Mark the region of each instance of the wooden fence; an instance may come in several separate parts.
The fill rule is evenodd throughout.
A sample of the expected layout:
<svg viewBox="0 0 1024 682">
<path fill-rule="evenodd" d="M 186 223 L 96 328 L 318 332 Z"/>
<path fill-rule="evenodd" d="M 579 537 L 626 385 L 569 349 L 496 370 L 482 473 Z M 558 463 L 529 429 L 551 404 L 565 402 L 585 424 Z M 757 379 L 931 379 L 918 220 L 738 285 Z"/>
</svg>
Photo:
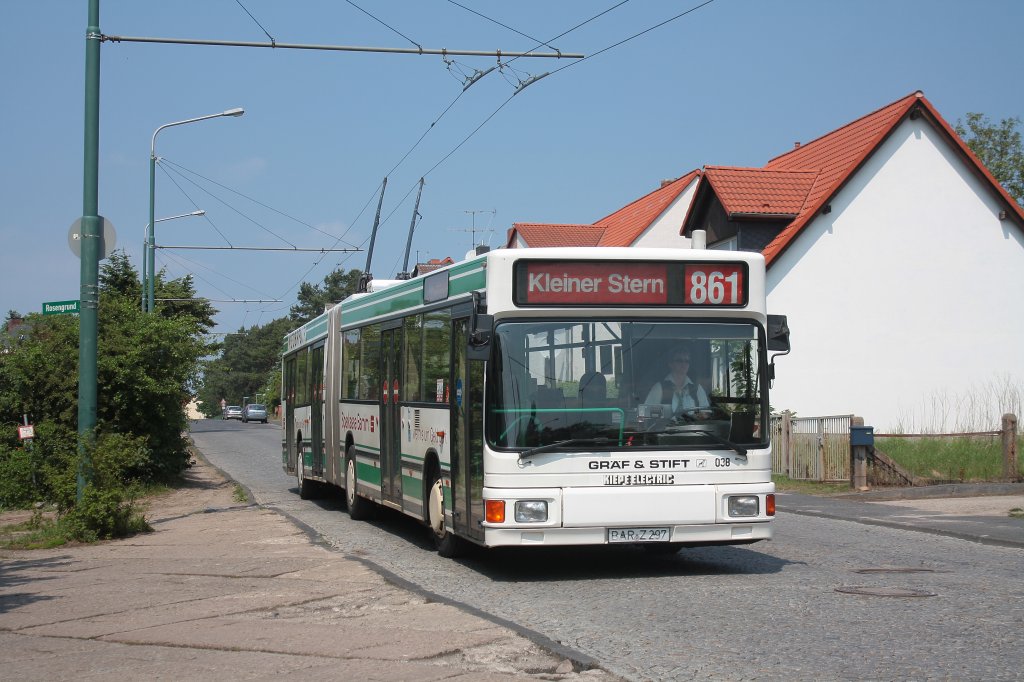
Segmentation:
<svg viewBox="0 0 1024 682">
<path fill-rule="evenodd" d="M 792 479 L 818 481 L 850 481 L 850 425 L 853 415 L 843 415 L 819 417 L 795 417 L 787 412 L 771 415 L 772 461 L 772 473 L 786 476 Z"/>
<path fill-rule="evenodd" d="M 771 415 L 772 473 L 786 476 L 792 479 L 825 482 L 852 481 L 851 462 L 850 427 L 854 415 L 844 415 L 820 417 L 795 417 L 787 412 Z M 874 438 L 943 438 L 988 436 L 1001 438 L 1003 458 L 1003 481 L 1019 480 L 1017 441 L 1017 417 L 1011 413 L 1003 416 L 1001 430 L 979 433 L 937 434 L 874 434 Z M 873 450 L 871 459 L 876 465 L 883 464 L 894 471 L 899 476 L 887 477 L 887 484 L 923 484 L 931 482 L 909 476 L 879 451 L 876 459 Z"/>
</svg>

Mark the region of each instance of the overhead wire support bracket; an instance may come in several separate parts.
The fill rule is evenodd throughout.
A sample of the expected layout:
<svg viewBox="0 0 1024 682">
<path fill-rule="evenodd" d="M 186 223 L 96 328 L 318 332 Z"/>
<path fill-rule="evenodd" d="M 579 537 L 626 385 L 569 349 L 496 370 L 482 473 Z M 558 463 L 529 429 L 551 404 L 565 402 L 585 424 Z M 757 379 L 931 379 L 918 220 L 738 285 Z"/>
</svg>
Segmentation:
<svg viewBox="0 0 1024 682">
<path fill-rule="evenodd" d="M 499 50 L 490 51 L 470 50 L 435 49 L 418 47 L 414 48 L 379 47 L 267 42 L 215 40 L 107 35 L 103 34 L 99 38 L 104 42 L 127 42 L 195 45 L 263 48 L 330 51 L 362 52 L 445 56 L 449 55 L 481 57 L 496 57 L 500 60 L 502 56 L 524 58 L 584 59 L 585 55 L 580 53 L 546 52 L 507 52 Z"/>
<path fill-rule="evenodd" d="M 521 91 L 530 85 L 547 76 L 550 75 L 550 71 L 539 75 L 532 76 L 525 81 L 521 82 L 514 92 L 513 95 L 519 94 Z"/>
<path fill-rule="evenodd" d="M 497 66 L 493 66 L 483 71 L 476 70 L 472 76 L 466 78 L 466 83 L 463 88 L 463 93 L 467 90 L 479 80 L 493 71 L 497 68 Z"/>
</svg>

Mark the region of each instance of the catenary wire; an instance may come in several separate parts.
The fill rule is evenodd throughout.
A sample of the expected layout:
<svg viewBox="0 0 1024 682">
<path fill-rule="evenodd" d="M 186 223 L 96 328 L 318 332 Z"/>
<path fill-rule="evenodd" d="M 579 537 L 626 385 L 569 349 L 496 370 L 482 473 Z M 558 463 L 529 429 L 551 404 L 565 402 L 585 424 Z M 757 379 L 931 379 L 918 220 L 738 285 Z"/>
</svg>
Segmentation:
<svg viewBox="0 0 1024 682">
<path fill-rule="evenodd" d="M 236 2 L 245 12 L 257 25 L 261 29 L 271 42 L 272 44 L 276 43 L 275 39 L 271 35 L 266 29 L 241 2 L 240 0 L 236 0 Z"/>
<path fill-rule="evenodd" d="M 298 218 L 266 204 L 256 199 L 236 190 L 204 176 L 193 170 L 184 167 L 167 159 L 161 159 L 180 172 L 189 174 L 199 178 L 226 191 L 230 192 L 248 201 L 308 228 L 330 238 L 335 238 L 338 236 L 328 232 Z M 351 246 L 350 242 L 344 242 Z"/>
<path fill-rule="evenodd" d="M 350 0 L 345 0 L 345 2 L 360 11 L 409 42 L 422 52 L 422 46 L 410 38 L 361 7 Z"/>
<path fill-rule="evenodd" d="M 180 177 L 191 184 L 199 190 L 237 214 L 271 235 L 294 248 L 298 248 L 296 245 L 262 224 L 261 223 L 203 187 L 190 178 L 180 173 Z M 175 168 L 173 172 L 178 172 Z M 165 168 L 165 173 L 168 172 Z M 229 243 L 229 246 L 234 246 Z"/>
</svg>

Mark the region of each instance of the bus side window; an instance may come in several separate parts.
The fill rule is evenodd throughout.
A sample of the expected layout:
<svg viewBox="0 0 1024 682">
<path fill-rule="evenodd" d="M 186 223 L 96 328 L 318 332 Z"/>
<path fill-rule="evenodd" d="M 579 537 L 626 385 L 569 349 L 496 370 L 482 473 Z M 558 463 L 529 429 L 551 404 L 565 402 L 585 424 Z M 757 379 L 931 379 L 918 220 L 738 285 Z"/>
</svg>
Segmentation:
<svg viewBox="0 0 1024 682">
<path fill-rule="evenodd" d="M 447 397 L 445 394 L 449 378 L 451 363 L 451 330 L 449 309 L 428 312 L 424 316 L 423 332 L 424 358 L 423 368 L 424 388 L 424 399 L 433 402 L 445 402 Z"/>
</svg>

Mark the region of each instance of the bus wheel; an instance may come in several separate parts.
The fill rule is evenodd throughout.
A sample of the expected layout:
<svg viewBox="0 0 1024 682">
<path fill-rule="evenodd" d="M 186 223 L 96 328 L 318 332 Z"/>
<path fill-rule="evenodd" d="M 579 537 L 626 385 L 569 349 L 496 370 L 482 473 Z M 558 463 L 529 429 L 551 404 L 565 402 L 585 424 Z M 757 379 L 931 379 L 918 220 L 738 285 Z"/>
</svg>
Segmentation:
<svg viewBox="0 0 1024 682">
<path fill-rule="evenodd" d="M 356 489 L 356 463 L 355 459 L 354 448 L 350 445 L 346 458 L 345 494 L 347 507 L 350 517 L 354 520 L 365 520 L 371 518 L 373 514 L 372 502 L 358 495 Z"/>
<path fill-rule="evenodd" d="M 464 547 L 462 540 L 451 533 L 445 528 L 444 515 L 444 504 L 443 485 L 439 476 L 435 472 L 428 490 L 428 521 L 436 548 L 440 556 L 448 558 L 457 557 L 463 553 Z"/>
<path fill-rule="evenodd" d="M 296 475 L 298 492 L 300 499 L 305 500 L 314 499 L 314 494 L 315 482 L 309 480 L 305 478 L 304 473 L 303 458 L 301 446 L 301 440 L 297 445 Z"/>
</svg>

